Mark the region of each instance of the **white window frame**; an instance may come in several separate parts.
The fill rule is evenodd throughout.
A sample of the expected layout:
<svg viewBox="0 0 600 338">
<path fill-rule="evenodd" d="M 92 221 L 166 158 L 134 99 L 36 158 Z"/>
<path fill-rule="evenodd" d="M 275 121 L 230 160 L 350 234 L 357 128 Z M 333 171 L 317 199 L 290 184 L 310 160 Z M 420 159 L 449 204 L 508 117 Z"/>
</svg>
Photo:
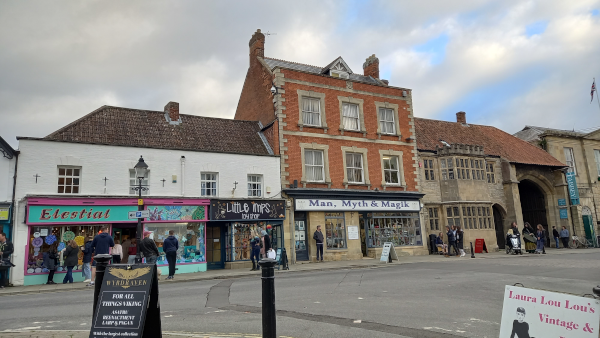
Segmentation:
<svg viewBox="0 0 600 338">
<path fill-rule="evenodd" d="M 382 160 L 383 169 L 384 175 L 384 179 L 386 183 L 386 185 L 400 185 L 401 183 L 399 158 L 396 156 L 384 156 Z M 396 182 L 387 182 L 386 177 L 386 173 L 389 173 L 387 172 L 392 173 L 396 172 L 398 181 Z M 397 169 L 392 169 L 391 166 L 391 161 L 390 164 L 390 169 L 385 169 L 385 164 L 386 160 L 390 161 L 392 160 L 396 162 Z"/>
<path fill-rule="evenodd" d="M 320 144 L 314 143 L 301 143 L 299 144 L 301 152 L 302 168 L 302 172 L 301 183 L 304 188 L 306 187 L 306 184 L 327 184 L 329 189 L 331 186 L 331 181 L 329 167 L 329 145 L 324 145 Z M 305 150 L 323 150 L 324 173 L 325 181 L 323 182 L 309 182 L 307 179 L 307 175 L 305 161 Z"/>
<path fill-rule="evenodd" d="M 218 181 L 218 176 L 219 176 L 217 172 L 202 172 L 200 173 L 201 177 L 201 181 L 200 188 L 201 190 L 200 195 L 204 197 L 217 197 L 219 192 L 218 190 L 219 186 Z M 203 186 L 206 183 L 214 183 L 214 188 L 207 188 Z M 203 178 L 203 175 L 215 175 L 213 181 L 213 179 L 209 179 Z M 206 191 L 210 190 L 214 190 L 214 194 L 207 194 Z"/>
<path fill-rule="evenodd" d="M 369 178 L 368 165 L 368 152 L 367 148 L 359 148 L 355 146 L 347 147 L 341 146 L 342 154 L 343 165 L 344 171 L 343 169 L 344 176 L 343 183 L 346 188 L 350 185 L 367 185 L 370 190 L 371 183 Z M 363 182 L 349 182 L 348 177 L 348 169 L 346 161 L 346 153 L 358 153 L 362 154 L 362 158 Z"/>
<path fill-rule="evenodd" d="M 137 177 L 136 178 L 136 173 L 135 169 L 129 169 L 129 194 L 132 195 L 138 195 L 138 191 L 133 189 L 134 187 L 138 187 L 138 183 L 139 181 Z M 148 188 L 146 190 L 142 190 L 142 195 L 148 195 L 149 193 L 149 178 L 150 170 L 147 170 L 144 178 L 142 181 L 142 187 Z"/>
<path fill-rule="evenodd" d="M 365 180 L 364 173 L 364 158 L 362 153 L 358 153 L 348 152 L 346 153 L 345 154 L 346 164 L 345 168 L 347 173 L 348 183 L 353 184 L 364 184 Z M 348 156 L 352 156 L 354 158 L 354 162 L 357 162 L 356 159 L 360 159 L 360 166 L 351 166 L 347 163 L 348 161 Z M 349 175 L 350 171 L 357 172 L 359 172 L 361 177 L 360 181 L 350 181 L 350 178 L 356 176 L 354 175 Z"/>
<path fill-rule="evenodd" d="M 375 101 L 375 105 L 377 117 L 377 133 L 379 137 L 384 136 L 398 136 L 399 139 L 401 139 L 401 135 L 399 121 L 399 105 L 387 102 L 381 102 Z M 380 109 L 393 109 L 394 127 L 394 133 L 383 133 L 381 128 L 380 117 Z"/>
<path fill-rule="evenodd" d="M 382 177 L 381 180 L 381 184 L 384 190 L 388 187 L 399 187 L 406 186 L 406 183 L 404 175 L 403 156 L 403 151 L 397 151 L 392 149 L 382 150 L 380 148 L 379 152 L 380 156 L 381 170 Z M 396 157 L 398 161 L 398 171 L 399 183 L 395 184 L 385 182 L 385 171 L 383 161 L 385 157 Z"/>
<path fill-rule="evenodd" d="M 341 135 L 343 135 L 345 131 L 355 132 L 359 132 L 363 133 L 363 136 L 366 136 L 366 129 L 364 119 L 364 110 L 363 108 L 364 104 L 364 100 L 351 97 L 339 96 L 338 95 L 340 117 L 340 121 L 339 130 L 341 131 Z M 344 104 L 353 104 L 358 105 L 359 123 L 359 129 L 346 129 L 344 125 L 344 110 L 343 108 Z"/>
<path fill-rule="evenodd" d="M 320 103 L 320 99 L 316 98 L 306 97 L 302 97 L 302 108 L 301 112 L 304 126 L 319 127 L 321 127 L 321 118 Z M 307 101 L 311 101 L 313 102 L 313 106 L 316 107 L 316 110 L 309 110 L 304 108 L 304 103 Z M 315 115 L 317 116 L 316 120 L 315 118 L 311 118 L 310 120 L 315 120 L 319 122 L 316 124 L 307 122 L 307 121 L 308 120 L 303 118 L 308 115 L 307 114 Z"/>
<path fill-rule="evenodd" d="M 353 131 L 360 131 L 360 116 L 358 104 L 344 102 L 342 105 L 342 123 L 344 130 Z M 353 109 L 355 111 L 357 116 L 350 116 Z"/>
<path fill-rule="evenodd" d="M 66 195 L 81 194 L 81 189 L 82 167 L 78 166 L 57 166 L 57 190 L 56 190 L 58 194 L 68 194 Z M 73 187 L 77 187 L 77 192 L 73 192 Z M 64 174 L 61 175 L 61 169 L 64 169 Z M 70 188 L 71 192 L 66 192 L 67 188 Z M 76 169 L 79 175 L 74 175 Z M 63 192 L 59 192 L 61 187 L 63 188 Z M 61 185 L 61 178 L 64 181 Z M 71 184 L 67 184 L 70 179 Z M 74 182 L 77 181 L 77 183 Z"/>
<path fill-rule="evenodd" d="M 263 183 L 263 175 L 250 174 L 248 175 L 247 175 L 248 197 L 262 197 L 263 195 L 262 191 Z"/>
<path fill-rule="evenodd" d="M 325 101 L 325 94 L 312 91 L 297 90 L 299 115 L 298 125 L 301 132 L 303 127 L 320 128 L 324 128 L 326 133 L 328 129 L 326 120 Z M 305 97 L 311 99 L 318 99 L 320 104 L 320 125 L 308 125 L 304 124 L 303 119 L 304 116 L 303 111 L 303 98 Z"/>
<path fill-rule="evenodd" d="M 325 183 L 325 162 L 324 160 L 325 154 L 324 150 L 318 149 L 304 149 L 304 155 L 303 160 L 305 168 L 305 172 L 307 173 L 306 181 L 313 183 Z M 320 180 L 312 179 L 308 177 L 308 173 L 310 168 L 314 168 L 319 166 L 321 169 L 321 173 L 322 179 Z M 307 163 L 307 157 L 310 153 L 314 160 L 314 153 L 319 153 L 321 156 L 321 165 L 312 163 L 312 164 Z"/>
<path fill-rule="evenodd" d="M 573 148 L 569 147 L 564 147 L 565 164 L 569 167 L 569 172 L 574 172 L 576 176 L 577 172 Z"/>
</svg>

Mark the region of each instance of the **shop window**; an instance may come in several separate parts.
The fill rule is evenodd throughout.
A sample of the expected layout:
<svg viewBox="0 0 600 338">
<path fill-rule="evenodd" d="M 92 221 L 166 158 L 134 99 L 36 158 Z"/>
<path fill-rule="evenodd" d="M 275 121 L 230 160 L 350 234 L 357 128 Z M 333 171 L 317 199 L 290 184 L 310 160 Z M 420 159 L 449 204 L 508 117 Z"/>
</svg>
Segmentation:
<svg viewBox="0 0 600 338">
<path fill-rule="evenodd" d="M 201 173 L 201 196 L 217 196 L 217 180 L 218 174 L 216 173 L 212 173 L 205 172 Z"/>
<path fill-rule="evenodd" d="M 400 175 L 399 171 L 398 156 L 384 156 L 383 159 L 384 174 L 385 182 L 388 184 L 400 184 L 400 178 L 399 180 Z"/>
<path fill-rule="evenodd" d="M 205 233 L 205 224 L 200 222 L 191 222 L 189 223 L 146 223 L 144 228 L 152 233 L 150 238 L 154 240 L 158 248 L 160 255 L 157 260 L 157 265 L 168 265 L 163 248 L 163 242 L 169 235 L 170 230 L 174 231 L 174 236 L 179 240 L 179 248 L 177 252 L 177 264 L 190 263 L 206 262 Z"/>
<path fill-rule="evenodd" d="M 307 126 L 316 126 L 320 127 L 321 125 L 320 99 L 316 98 L 302 97 L 302 116 L 303 124 Z"/>
<path fill-rule="evenodd" d="M 369 234 L 368 241 L 369 247 L 382 247 L 387 242 L 392 242 L 396 246 L 413 246 L 422 244 L 422 239 L 418 213 L 391 213 L 373 213 L 369 221 Z M 438 208 L 433 209 L 437 211 Z"/>
<path fill-rule="evenodd" d="M 82 246 L 87 242 L 86 238 L 89 236 L 94 237 L 104 225 L 103 224 L 90 226 L 29 226 L 29 243 L 27 255 L 27 263 L 26 274 L 37 274 L 48 273 L 48 269 L 44 264 L 44 256 L 51 250 L 58 252 L 65 248 L 69 240 L 75 240 L 78 246 Z M 59 263 L 56 267 L 56 272 L 66 272 L 66 268 L 63 255 L 59 255 Z M 82 265 L 83 254 L 80 249 L 77 266 L 74 267 L 74 271 L 82 271 Z"/>
<path fill-rule="evenodd" d="M 346 163 L 347 177 L 348 183 L 364 183 L 363 168 L 363 161 L 362 154 L 358 153 L 346 153 Z"/>
<path fill-rule="evenodd" d="M 426 159 L 423 161 L 425 173 L 425 179 L 428 180 L 435 180 L 434 168 L 432 159 Z"/>
<path fill-rule="evenodd" d="M 430 229 L 433 230 L 439 230 L 439 219 L 438 208 L 428 208 L 429 215 Z"/>
<path fill-rule="evenodd" d="M 136 173 L 134 169 L 130 169 L 129 172 L 129 194 L 135 195 L 139 194 L 136 188 L 137 188 L 139 184 L 139 180 L 136 176 Z M 149 191 L 149 171 L 146 171 L 144 178 L 142 180 L 142 187 L 148 188 L 146 190 L 142 190 L 142 195 L 148 195 Z"/>
<path fill-rule="evenodd" d="M 323 150 L 311 150 L 307 149 L 304 151 L 305 157 L 305 170 L 306 180 L 309 182 L 324 182 L 325 179 L 324 170 Z"/>
<path fill-rule="evenodd" d="M 344 215 L 343 213 L 325 213 L 325 229 L 326 241 L 327 249 L 341 249 L 346 248 L 346 235 Z"/>
<path fill-rule="evenodd" d="M 235 222 L 228 224 L 226 239 L 226 262 L 251 260 L 251 247 L 250 243 L 255 236 L 263 237 L 261 229 L 267 230 L 271 240 L 271 245 L 275 251 L 276 250 L 282 247 L 283 241 L 280 225 L 264 222 L 251 222 L 247 223 L 238 222 Z"/>
<path fill-rule="evenodd" d="M 81 167 L 74 167 L 58 166 L 58 193 L 63 194 L 79 194 L 80 190 Z"/>
<path fill-rule="evenodd" d="M 262 175 L 248 175 L 248 196 L 251 197 L 261 197 L 262 195 Z"/>
</svg>

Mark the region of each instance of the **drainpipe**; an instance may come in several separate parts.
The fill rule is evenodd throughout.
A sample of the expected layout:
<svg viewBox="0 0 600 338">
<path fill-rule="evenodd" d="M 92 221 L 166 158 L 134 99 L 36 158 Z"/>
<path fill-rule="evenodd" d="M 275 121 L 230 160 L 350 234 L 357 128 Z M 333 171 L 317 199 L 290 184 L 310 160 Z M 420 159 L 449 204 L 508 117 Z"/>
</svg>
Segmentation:
<svg viewBox="0 0 600 338">
<path fill-rule="evenodd" d="M 13 241 L 14 235 L 14 231 L 16 227 L 13 223 L 14 219 L 16 218 L 15 215 L 15 211 L 16 209 L 15 204 L 16 188 L 17 174 L 19 154 L 20 152 L 16 151 L 14 157 L 15 155 L 15 161 L 14 172 L 13 181 L 12 202 L 11 218 L 10 221 L 11 227 L 10 231 L 11 237 L 11 241 Z"/>
<path fill-rule="evenodd" d="M 181 196 L 184 196 L 185 190 L 185 163 L 186 159 L 185 156 L 181 156 L 181 160 L 180 158 L 181 164 Z"/>
</svg>

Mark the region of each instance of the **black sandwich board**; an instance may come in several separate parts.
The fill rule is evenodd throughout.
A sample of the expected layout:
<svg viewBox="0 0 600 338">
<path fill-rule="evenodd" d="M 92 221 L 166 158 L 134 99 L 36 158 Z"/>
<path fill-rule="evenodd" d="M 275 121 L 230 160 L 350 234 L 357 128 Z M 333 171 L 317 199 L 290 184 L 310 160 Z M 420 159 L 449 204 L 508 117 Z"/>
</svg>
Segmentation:
<svg viewBox="0 0 600 338">
<path fill-rule="evenodd" d="M 103 279 L 97 306 L 90 333 L 89 338 L 101 338 L 130 337 L 147 338 L 162 337 L 160 313 L 160 306 L 158 292 L 157 267 L 153 264 L 138 264 L 134 265 L 116 264 L 107 266 Z"/>
</svg>

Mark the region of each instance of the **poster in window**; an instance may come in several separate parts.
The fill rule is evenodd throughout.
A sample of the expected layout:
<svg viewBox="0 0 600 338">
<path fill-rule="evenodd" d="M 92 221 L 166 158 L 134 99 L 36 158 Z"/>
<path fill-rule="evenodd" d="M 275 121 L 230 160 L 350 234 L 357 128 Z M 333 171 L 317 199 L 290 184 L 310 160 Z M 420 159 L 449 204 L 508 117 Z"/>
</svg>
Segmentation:
<svg viewBox="0 0 600 338">
<path fill-rule="evenodd" d="M 348 226 L 348 239 L 351 240 L 355 240 L 359 239 L 358 226 Z"/>
</svg>

